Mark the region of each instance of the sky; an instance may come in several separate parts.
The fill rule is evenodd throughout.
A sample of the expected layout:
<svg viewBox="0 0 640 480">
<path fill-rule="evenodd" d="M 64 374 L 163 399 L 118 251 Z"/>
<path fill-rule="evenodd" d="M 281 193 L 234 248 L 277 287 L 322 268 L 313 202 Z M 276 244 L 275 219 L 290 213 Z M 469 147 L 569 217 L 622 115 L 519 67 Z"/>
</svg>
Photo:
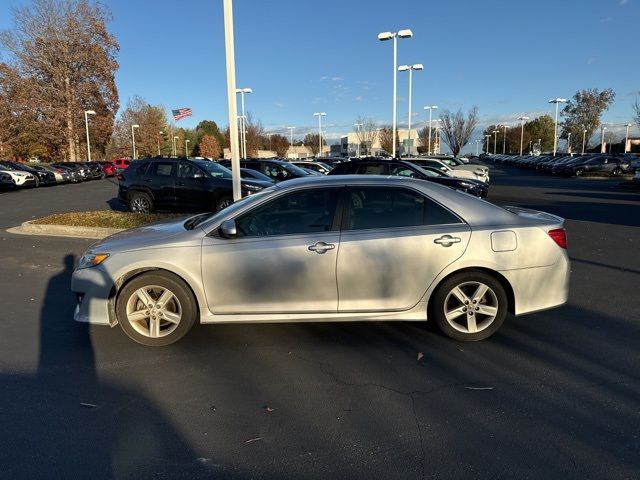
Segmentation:
<svg viewBox="0 0 640 480">
<path fill-rule="evenodd" d="M 391 124 L 393 67 L 392 42 L 378 42 L 377 33 L 411 28 L 414 38 L 398 40 L 398 65 L 420 63 L 426 68 L 413 74 L 413 126 L 422 127 L 429 118 L 424 105 L 438 105 L 442 109 L 466 111 L 473 106 L 479 107 L 480 124 L 471 140 L 480 138 L 484 126 L 497 123 L 515 125 L 519 116 L 533 117 L 554 111 L 548 100 L 557 97 L 570 98 L 581 88 L 612 88 L 617 94 L 614 105 L 603 115 L 603 123 L 620 126 L 632 121 L 632 104 L 640 95 L 640 70 L 637 30 L 640 26 L 640 0 L 541 0 L 531 1 L 481 0 L 389 0 L 234 0 L 234 14 L 237 87 L 251 87 L 254 93 L 246 97 L 247 110 L 270 132 L 288 134 L 287 125 L 295 126 L 296 137 L 318 130 L 314 112 L 326 112 L 322 126 L 330 143 L 350 131 L 359 115 L 383 124 Z M 152 104 L 167 108 L 192 107 L 194 114 L 177 125 L 192 128 L 201 120 L 213 119 L 222 127 L 228 124 L 222 0 L 103 0 L 114 16 L 109 28 L 120 42 L 119 67 L 116 78 L 122 108 L 132 96 L 139 95 Z M 408 73 L 398 73 L 398 122 L 402 129 L 408 121 Z M 29 4 L 30 0 L 1 0 L 0 30 L 11 27 L 11 7 Z M 636 125 L 631 134 L 639 135 Z"/>
</svg>

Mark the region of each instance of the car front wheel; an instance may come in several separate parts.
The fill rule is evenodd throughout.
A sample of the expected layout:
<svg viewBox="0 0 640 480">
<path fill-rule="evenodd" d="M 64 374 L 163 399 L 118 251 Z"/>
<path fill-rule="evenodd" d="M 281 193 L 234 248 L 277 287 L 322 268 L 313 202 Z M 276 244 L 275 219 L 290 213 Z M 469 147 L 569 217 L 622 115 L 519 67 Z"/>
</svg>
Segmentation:
<svg viewBox="0 0 640 480">
<path fill-rule="evenodd" d="M 450 338 L 460 341 L 478 341 L 488 338 L 500 328 L 506 317 L 508 299 L 503 287 L 495 278 L 483 272 L 464 272 L 453 276 L 445 281 L 437 290 L 432 301 L 430 314 L 441 331 Z"/>
<path fill-rule="evenodd" d="M 226 195 L 221 197 L 217 200 L 215 207 L 215 211 L 217 212 L 226 208 L 232 204 L 233 203 L 233 199 L 230 195 Z"/>
<path fill-rule="evenodd" d="M 118 322 L 123 330 L 130 338 L 139 343 L 148 346 L 166 346 L 179 340 L 192 328 L 197 316 L 197 305 L 192 293 L 185 283 L 178 277 L 168 272 L 149 272 L 136 277 L 124 286 L 118 295 L 116 302 L 116 311 Z"/>
</svg>

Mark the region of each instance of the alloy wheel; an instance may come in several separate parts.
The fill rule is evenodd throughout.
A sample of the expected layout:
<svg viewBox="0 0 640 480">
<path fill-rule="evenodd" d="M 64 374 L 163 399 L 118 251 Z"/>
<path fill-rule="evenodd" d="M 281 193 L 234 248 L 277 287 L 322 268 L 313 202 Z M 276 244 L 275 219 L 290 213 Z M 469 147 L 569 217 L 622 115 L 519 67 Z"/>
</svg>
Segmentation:
<svg viewBox="0 0 640 480">
<path fill-rule="evenodd" d="M 150 203 L 146 197 L 138 196 L 133 199 L 132 204 L 131 210 L 136 213 L 150 213 Z"/>
<path fill-rule="evenodd" d="M 182 307 L 176 295 L 170 290 L 164 287 L 152 285 L 137 289 L 129 298 L 126 305 L 126 312 L 128 323 L 140 334 L 149 338 L 160 338 L 169 335 L 177 329 L 182 318 Z"/>
<path fill-rule="evenodd" d="M 496 294 L 488 285 L 478 281 L 472 281 L 460 284 L 453 288 L 446 297 L 444 304 L 444 315 L 447 322 L 451 327 L 458 331 L 465 333 L 477 333 L 486 329 L 492 324 L 498 314 L 499 304 Z"/>
</svg>

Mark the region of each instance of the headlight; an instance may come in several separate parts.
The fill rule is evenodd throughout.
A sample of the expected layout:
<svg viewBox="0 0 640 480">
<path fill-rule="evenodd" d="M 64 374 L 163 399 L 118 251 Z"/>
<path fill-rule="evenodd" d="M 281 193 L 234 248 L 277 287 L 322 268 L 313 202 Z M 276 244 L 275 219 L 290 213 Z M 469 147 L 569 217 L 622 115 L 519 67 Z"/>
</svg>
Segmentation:
<svg viewBox="0 0 640 480">
<path fill-rule="evenodd" d="M 94 254 L 85 254 L 80 258 L 77 269 L 81 269 L 93 267 L 97 266 L 104 262 L 110 255 L 107 253 L 98 253 Z"/>
<path fill-rule="evenodd" d="M 243 188 L 251 192 L 256 192 L 262 190 L 263 188 L 259 186 L 247 184 L 242 184 L 242 188 Z"/>
<path fill-rule="evenodd" d="M 460 182 L 460 186 L 464 187 L 465 188 L 475 188 L 476 186 L 475 184 L 467 182 Z"/>
</svg>

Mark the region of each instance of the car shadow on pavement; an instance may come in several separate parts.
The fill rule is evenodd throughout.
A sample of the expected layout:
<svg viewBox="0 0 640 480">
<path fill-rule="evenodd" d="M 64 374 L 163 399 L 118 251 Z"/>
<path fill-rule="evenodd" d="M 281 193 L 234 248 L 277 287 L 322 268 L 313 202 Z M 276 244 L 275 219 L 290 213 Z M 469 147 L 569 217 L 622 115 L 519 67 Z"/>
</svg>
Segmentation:
<svg viewBox="0 0 640 480">
<path fill-rule="evenodd" d="M 3 427 L 0 442 L 0 462 L 3 478 L 152 478 L 165 477 L 204 478 L 225 473 L 213 470 L 198 457 L 165 416 L 144 393 L 101 380 L 97 372 L 89 325 L 73 321 L 74 298 L 69 289 L 75 259 L 72 254 L 64 257 L 64 270 L 52 277 L 48 283 L 40 317 L 40 342 L 37 375 L 0 373 L 0 423 Z"/>
</svg>

